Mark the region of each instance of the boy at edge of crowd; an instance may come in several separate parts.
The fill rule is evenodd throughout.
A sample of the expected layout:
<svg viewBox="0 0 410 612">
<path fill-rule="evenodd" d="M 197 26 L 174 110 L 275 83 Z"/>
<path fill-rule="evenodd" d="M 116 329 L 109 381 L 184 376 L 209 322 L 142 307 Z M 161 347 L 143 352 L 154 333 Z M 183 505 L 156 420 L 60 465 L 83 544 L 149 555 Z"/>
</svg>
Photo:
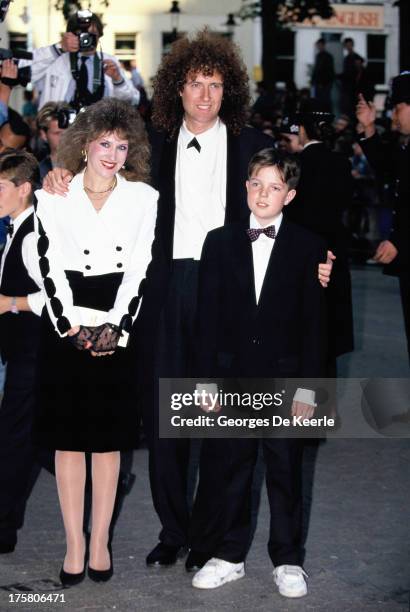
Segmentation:
<svg viewBox="0 0 410 612">
<path fill-rule="evenodd" d="M 295 198 L 300 171 L 299 164 L 294 156 L 269 148 L 254 155 L 250 162 L 246 185 L 250 220 L 215 229 L 208 233 L 202 252 L 199 277 L 198 354 L 198 375 L 207 379 L 247 379 L 253 386 L 263 379 L 315 378 L 323 376 L 325 356 L 325 308 L 323 290 L 315 272 L 319 263 L 326 260 L 326 248 L 320 237 L 284 218 L 281 210 Z M 244 561 L 248 550 L 251 533 L 250 499 L 253 470 L 256 462 L 259 441 L 254 439 L 226 439 L 208 438 L 202 441 L 204 454 L 220 453 L 220 469 L 226 474 L 223 490 L 216 491 L 212 473 L 202 473 L 195 503 L 202 507 L 202 525 L 193 525 L 193 535 L 201 533 L 206 535 L 191 542 L 192 547 L 211 557 L 195 575 L 192 583 L 195 588 L 211 589 L 245 576 Z M 303 569 L 302 520 L 302 475 L 303 439 L 276 437 L 262 440 L 271 517 L 268 551 L 274 567 L 273 575 L 280 594 L 286 597 L 300 597 L 307 594 L 306 574 Z M 297 388 L 290 410 L 291 415 L 311 419 L 315 410 L 315 391 Z M 218 508 L 218 522 L 224 526 L 220 531 L 211 524 Z"/>
<path fill-rule="evenodd" d="M 10 217 L 7 239 L 1 261 L 0 274 L 0 352 L 2 361 L 7 365 L 4 392 L 0 410 L 0 555 L 13 552 L 17 542 L 17 530 L 22 527 L 26 500 L 31 476 L 35 463 L 34 453 L 31 443 L 31 429 L 34 407 L 35 373 L 40 330 L 40 316 L 44 303 L 34 230 L 33 192 L 39 181 L 38 163 L 33 155 L 23 150 L 8 149 L 0 155 L 0 218 Z"/>
</svg>

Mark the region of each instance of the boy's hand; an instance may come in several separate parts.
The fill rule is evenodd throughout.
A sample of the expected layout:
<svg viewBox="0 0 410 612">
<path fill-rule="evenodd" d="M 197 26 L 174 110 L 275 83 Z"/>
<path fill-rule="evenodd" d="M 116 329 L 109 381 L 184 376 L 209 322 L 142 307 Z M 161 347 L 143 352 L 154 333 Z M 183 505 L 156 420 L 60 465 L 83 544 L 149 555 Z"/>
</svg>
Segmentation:
<svg viewBox="0 0 410 612">
<path fill-rule="evenodd" d="M 333 265 L 333 261 L 337 258 L 331 251 L 327 251 L 327 258 L 326 263 L 320 263 L 318 269 L 318 277 L 321 284 L 325 288 L 327 287 L 330 280 Z"/>
<path fill-rule="evenodd" d="M 291 411 L 291 416 L 306 418 L 311 418 L 313 415 L 315 410 L 315 406 L 298 401 L 293 401 Z"/>
<path fill-rule="evenodd" d="M 60 195 L 65 197 L 68 192 L 68 187 L 73 177 L 72 173 L 66 169 L 62 168 L 55 168 L 47 173 L 43 181 L 43 189 L 47 192 L 53 195 L 55 194 Z"/>
<path fill-rule="evenodd" d="M 374 261 L 384 264 L 388 264 L 392 262 L 398 254 L 398 250 L 396 248 L 393 243 L 388 240 L 383 240 L 379 245 L 373 258 Z"/>
<path fill-rule="evenodd" d="M 12 299 L 10 296 L 6 296 L 2 294 L 0 294 L 0 315 L 10 311 L 12 303 Z"/>
<path fill-rule="evenodd" d="M 209 395 L 205 395 L 205 396 L 201 402 L 200 406 L 203 411 L 207 413 L 212 412 L 216 413 L 220 412 L 221 408 L 220 404 L 217 401 L 214 406 L 212 403 Z"/>
</svg>

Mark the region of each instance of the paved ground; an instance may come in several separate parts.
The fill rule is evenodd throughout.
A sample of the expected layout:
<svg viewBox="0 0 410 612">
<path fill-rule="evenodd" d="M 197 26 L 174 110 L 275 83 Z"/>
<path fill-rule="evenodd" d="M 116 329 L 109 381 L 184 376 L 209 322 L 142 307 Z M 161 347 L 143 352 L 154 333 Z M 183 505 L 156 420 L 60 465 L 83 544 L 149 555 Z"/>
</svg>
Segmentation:
<svg viewBox="0 0 410 612">
<path fill-rule="evenodd" d="M 0 611 L 60 610 L 109 610 L 145 612 L 250 611 L 396 612 L 409 610 L 409 522 L 410 490 L 409 483 L 410 445 L 408 439 L 334 440 L 307 447 L 305 460 L 307 513 L 311 502 L 305 566 L 310 575 L 308 598 L 291 601 L 282 598 L 274 591 L 266 546 L 269 514 L 264 486 L 262 490 L 256 532 L 247 563 L 247 574 L 244 579 L 213 591 L 193 590 L 182 563 L 165 570 L 147 570 L 144 557 L 156 541 L 158 522 L 152 510 L 147 477 L 147 452 L 138 450 L 134 456 L 135 486 L 126 500 L 116 529 L 114 543 L 115 575 L 107 585 L 96 585 L 87 580 L 76 588 L 62 590 L 58 583 L 58 574 L 64 554 L 63 530 L 58 508 L 54 479 L 46 471 L 41 473 L 28 504 L 25 523 L 15 553 L 0 557 Z M 354 269 L 354 293 L 358 351 L 342 360 L 342 375 L 356 377 L 379 376 L 393 377 L 408 376 L 408 371 L 396 280 L 382 276 L 378 268 Z M 41 593 L 63 595 L 66 603 L 11 603 L 9 597 L 18 593 L 32 595 Z M 262 467 L 258 468 L 255 493 L 262 478 Z"/>
</svg>

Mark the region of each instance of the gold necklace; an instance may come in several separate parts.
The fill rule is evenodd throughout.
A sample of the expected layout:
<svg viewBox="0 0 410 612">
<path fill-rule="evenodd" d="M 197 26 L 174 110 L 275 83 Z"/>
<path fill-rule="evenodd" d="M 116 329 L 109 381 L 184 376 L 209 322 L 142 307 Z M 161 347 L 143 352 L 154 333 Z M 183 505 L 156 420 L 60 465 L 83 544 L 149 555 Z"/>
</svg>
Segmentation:
<svg viewBox="0 0 410 612">
<path fill-rule="evenodd" d="M 84 189 L 87 193 L 92 194 L 92 197 L 100 196 L 103 197 L 108 193 L 112 191 L 116 186 L 117 182 L 117 178 L 115 175 L 112 183 L 108 188 L 108 189 L 101 191 L 95 191 L 83 184 Z"/>
</svg>

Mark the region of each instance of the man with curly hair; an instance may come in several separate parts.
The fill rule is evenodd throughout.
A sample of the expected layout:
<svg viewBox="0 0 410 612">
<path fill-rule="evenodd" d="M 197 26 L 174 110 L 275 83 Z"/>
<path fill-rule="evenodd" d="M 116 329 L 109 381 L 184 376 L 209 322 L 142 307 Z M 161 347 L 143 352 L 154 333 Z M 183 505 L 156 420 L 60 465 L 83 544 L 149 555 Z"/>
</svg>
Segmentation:
<svg viewBox="0 0 410 612">
<path fill-rule="evenodd" d="M 169 54 L 164 57 L 154 80 L 153 127 L 150 132 L 152 150 L 151 167 L 152 184 L 159 192 L 158 212 L 152 262 L 149 266 L 142 304 L 133 333 L 138 349 L 138 373 L 140 377 L 144 424 L 148 441 L 150 482 L 154 506 L 162 526 L 158 543 L 146 559 L 148 566 L 168 566 L 174 564 L 190 541 L 199 541 L 198 528 L 192 535 L 191 525 L 204 525 L 209 517 L 200 515 L 204 509 L 197 504 L 191 519 L 187 498 L 190 440 L 159 438 L 158 378 L 186 378 L 193 375 L 198 267 L 203 243 L 208 231 L 225 224 L 248 218 L 248 212 L 245 185 L 249 160 L 259 150 L 272 146 L 273 139 L 245 124 L 249 102 L 248 76 L 238 49 L 231 41 L 203 29 L 191 40 L 185 37 L 175 42 Z M 214 475 L 214 480 L 223 479 L 222 467 L 226 468 L 227 442 L 215 440 L 215 451 L 199 468 Z M 200 569 L 213 555 L 211 537 L 198 550 L 191 550 L 185 564 L 188 571 Z M 52 192 L 64 193 L 70 178 L 64 170 L 54 168 L 44 186 Z M 215 512 L 213 523 L 215 543 L 224 524 L 217 519 L 223 513 L 222 500 L 213 499 Z"/>
<path fill-rule="evenodd" d="M 197 278 L 202 246 L 208 231 L 247 216 L 245 182 L 248 162 L 254 152 L 273 144 L 270 138 L 245 124 L 249 100 L 248 77 L 238 49 L 229 41 L 204 29 L 191 40 L 183 37 L 174 44 L 170 53 L 164 57 L 154 81 L 153 112 L 152 118 L 155 130 L 151 135 L 153 183 L 160 193 L 154 255 L 137 331 L 146 340 L 142 344 L 142 360 L 147 370 L 144 380 L 144 417 L 150 450 L 150 481 L 154 504 L 162 525 L 159 543 L 147 557 L 147 565 L 169 565 L 175 562 L 180 552 L 188 543 L 190 516 L 187 500 L 187 477 L 190 449 L 190 439 L 162 439 L 158 433 L 158 377 L 181 378 L 193 376 L 192 367 L 194 354 Z M 199 569 L 213 554 L 191 550 L 186 562 L 187 571 Z M 222 445 L 221 454 L 200 468 L 210 470 L 217 476 L 221 472 Z M 151 351 L 152 359 L 147 358 Z"/>
</svg>

